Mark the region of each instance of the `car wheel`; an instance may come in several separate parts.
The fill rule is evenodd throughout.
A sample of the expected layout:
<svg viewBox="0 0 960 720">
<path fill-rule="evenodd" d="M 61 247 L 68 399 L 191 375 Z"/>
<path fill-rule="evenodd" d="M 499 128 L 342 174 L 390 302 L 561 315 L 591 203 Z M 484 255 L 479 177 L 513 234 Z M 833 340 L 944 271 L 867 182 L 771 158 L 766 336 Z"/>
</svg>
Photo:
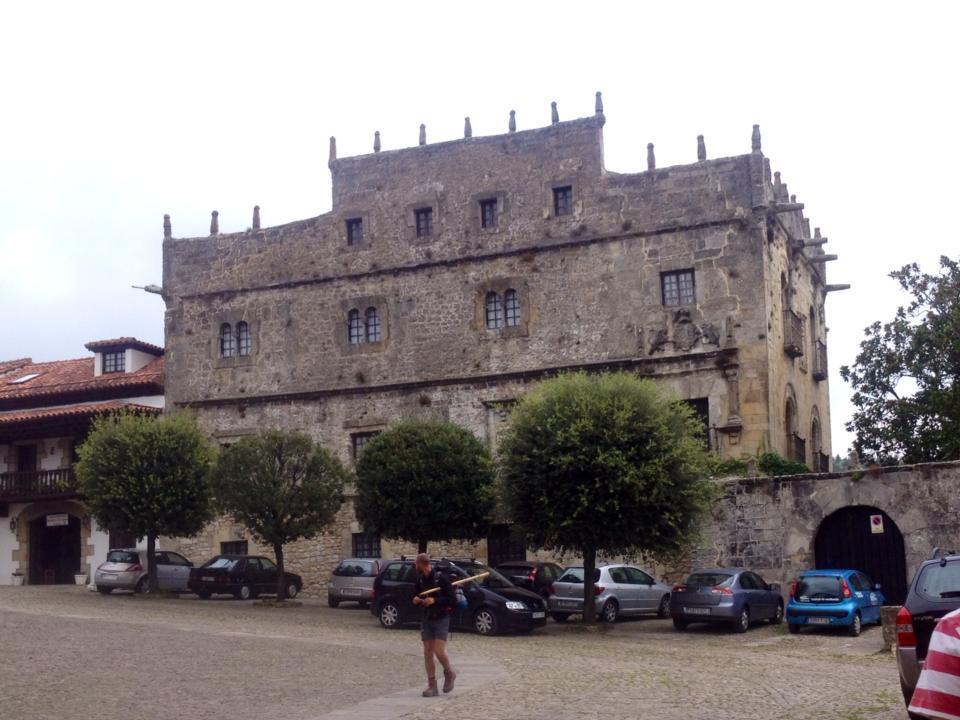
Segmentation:
<svg viewBox="0 0 960 720">
<path fill-rule="evenodd" d="M 784 618 L 784 606 L 781 600 L 777 606 L 775 614 L 770 620 L 771 624 L 778 625 L 782 623 Z"/>
<path fill-rule="evenodd" d="M 800 631 L 800 625 L 791 623 L 788 623 L 788 630 L 790 634 L 798 634 Z"/>
<path fill-rule="evenodd" d="M 206 591 L 198 591 L 197 594 L 201 600 L 209 600 L 211 597 L 211 593 Z"/>
<path fill-rule="evenodd" d="M 852 623 L 848 627 L 848 634 L 852 637 L 857 637 L 861 634 L 862 628 L 862 621 L 860 613 L 856 612 L 854 615 Z"/>
<path fill-rule="evenodd" d="M 552 613 L 553 620 L 558 623 L 566 623 L 569 618 L 569 614 L 565 613 Z"/>
<path fill-rule="evenodd" d="M 619 613 L 619 607 L 616 601 L 612 599 L 605 602 L 601 610 L 601 619 L 605 622 L 612 623 L 617 620 Z"/>
<path fill-rule="evenodd" d="M 734 627 L 735 631 L 739 633 L 745 633 L 749 629 L 750 621 L 750 616 L 749 607 L 744 606 Z"/>
<path fill-rule="evenodd" d="M 299 591 L 295 583 L 290 583 L 287 588 L 286 595 L 287 599 L 292 599 L 296 597 Z"/>
<path fill-rule="evenodd" d="M 102 594 L 106 595 L 111 593 L 113 589 L 112 587 L 101 586 L 97 586 L 97 591 Z"/>
<path fill-rule="evenodd" d="M 331 596 L 328 596 L 328 606 L 331 608 L 337 608 L 339 605 L 339 601 L 338 599 Z"/>
<path fill-rule="evenodd" d="M 150 591 L 149 578 L 145 576 L 139 580 L 135 588 L 135 592 L 139 594 L 148 594 Z"/>
<path fill-rule="evenodd" d="M 490 608 L 483 607 L 478 609 L 474 616 L 474 627 L 477 633 L 481 635 L 495 635 L 498 629 L 498 625 L 496 617 L 494 613 Z"/>
<path fill-rule="evenodd" d="M 249 585 L 243 584 L 240 588 L 235 594 L 235 597 L 240 600 L 248 600 L 252 598 L 253 594 L 252 590 Z"/>
<path fill-rule="evenodd" d="M 661 600 L 658 608 L 657 615 L 660 618 L 664 619 L 670 617 L 670 595 L 664 595 Z"/>
<path fill-rule="evenodd" d="M 392 601 L 387 601 L 380 605 L 378 616 L 383 628 L 392 629 L 399 627 L 400 614 L 399 607 Z"/>
<path fill-rule="evenodd" d="M 687 629 L 689 624 L 687 621 L 678 618 L 674 618 L 673 623 L 674 629 L 678 631 L 683 631 Z"/>
</svg>

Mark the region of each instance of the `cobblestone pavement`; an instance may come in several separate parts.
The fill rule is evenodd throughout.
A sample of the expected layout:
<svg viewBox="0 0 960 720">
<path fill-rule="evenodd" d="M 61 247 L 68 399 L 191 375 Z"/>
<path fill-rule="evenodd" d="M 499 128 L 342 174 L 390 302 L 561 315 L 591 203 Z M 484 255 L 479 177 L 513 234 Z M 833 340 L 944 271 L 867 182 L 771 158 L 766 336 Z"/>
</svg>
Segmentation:
<svg viewBox="0 0 960 720">
<path fill-rule="evenodd" d="M 869 628 L 857 639 L 835 634 L 788 635 L 784 626 L 758 625 L 744 636 L 706 627 L 676 634 L 668 620 L 640 619 L 589 630 L 575 623 L 548 626 L 528 636 L 487 638 L 456 632 L 449 647 L 462 678 L 452 696 L 420 699 L 422 675 L 418 634 L 414 630 L 384 631 L 367 611 L 344 606 L 334 610 L 313 600 L 293 609 L 262 608 L 232 600 L 162 599 L 122 595 L 101 596 L 78 587 L 0 588 L 0 716 L 6 720 L 133 718 L 177 720 L 181 718 L 319 720 L 325 718 L 434 720 L 439 716 L 492 720 L 661 718 L 665 720 L 804 717 L 849 720 L 905 719 L 892 655 L 880 654 L 880 628 Z"/>
</svg>

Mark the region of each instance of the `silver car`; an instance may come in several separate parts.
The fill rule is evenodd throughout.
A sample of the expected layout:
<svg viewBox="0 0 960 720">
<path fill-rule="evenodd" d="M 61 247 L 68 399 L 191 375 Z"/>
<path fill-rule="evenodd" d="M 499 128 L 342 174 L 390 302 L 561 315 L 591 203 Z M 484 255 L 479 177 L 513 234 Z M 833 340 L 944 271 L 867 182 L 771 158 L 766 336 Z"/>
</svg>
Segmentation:
<svg viewBox="0 0 960 720">
<path fill-rule="evenodd" d="M 352 558 L 341 561 L 333 571 L 331 579 L 328 585 L 328 606 L 335 609 L 343 601 L 355 601 L 362 607 L 366 607 L 373 598 L 373 583 L 381 569 L 381 559 Z"/>
<path fill-rule="evenodd" d="M 636 567 L 622 564 L 605 564 L 597 567 L 595 571 L 595 599 L 597 615 L 606 622 L 614 622 L 619 616 L 653 613 L 662 618 L 670 617 L 670 586 L 658 581 L 648 573 Z M 558 622 L 565 622 L 571 614 L 583 614 L 584 571 L 583 567 L 569 567 L 553 585 L 553 592 L 549 598 L 549 608 L 554 619 Z"/>
<path fill-rule="evenodd" d="M 130 590 L 139 593 L 149 592 L 147 553 L 146 549 L 115 549 L 108 552 L 107 559 L 95 571 L 94 582 L 98 591 L 107 595 L 116 589 Z M 161 590 L 176 592 L 186 592 L 192 563 L 179 553 L 161 550 L 155 552 L 157 567 L 158 584 Z"/>
</svg>

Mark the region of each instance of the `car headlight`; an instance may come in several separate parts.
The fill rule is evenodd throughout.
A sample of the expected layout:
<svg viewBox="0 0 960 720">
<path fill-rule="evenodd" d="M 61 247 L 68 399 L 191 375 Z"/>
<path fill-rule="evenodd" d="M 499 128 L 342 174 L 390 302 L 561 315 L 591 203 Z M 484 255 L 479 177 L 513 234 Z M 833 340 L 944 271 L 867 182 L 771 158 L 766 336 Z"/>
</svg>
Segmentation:
<svg viewBox="0 0 960 720">
<path fill-rule="evenodd" d="M 517 601 L 509 601 L 505 603 L 508 610 L 519 611 L 527 610 L 527 606 L 523 602 Z"/>
</svg>

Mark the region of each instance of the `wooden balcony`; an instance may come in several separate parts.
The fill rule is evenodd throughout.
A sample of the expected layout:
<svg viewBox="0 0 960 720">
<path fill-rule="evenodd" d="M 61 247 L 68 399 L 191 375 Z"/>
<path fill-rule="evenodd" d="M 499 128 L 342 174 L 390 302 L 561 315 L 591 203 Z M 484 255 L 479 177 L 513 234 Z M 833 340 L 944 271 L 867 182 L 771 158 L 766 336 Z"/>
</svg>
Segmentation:
<svg viewBox="0 0 960 720">
<path fill-rule="evenodd" d="M 813 359 L 813 379 L 818 382 L 824 381 L 828 378 L 827 355 L 827 349 L 825 343 L 817 341 L 814 351 L 815 355 Z"/>
<path fill-rule="evenodd" d="M 784 348 L 786 354 L 792 358 L 801 357 L 804 353 L 803 349 L 804 343 L 803 320 L 791 310 L 787 309 L 783 314 Z"/>
<path fill-rule="evenodd" d="M 26 502 L 44 499 L 58 499 L 74 497 L 78 495 L 74 471 L 71 467 L 66 469 L 0 473 L 0 501 L 8 503 L 13 502 Z"/>
</svg>

